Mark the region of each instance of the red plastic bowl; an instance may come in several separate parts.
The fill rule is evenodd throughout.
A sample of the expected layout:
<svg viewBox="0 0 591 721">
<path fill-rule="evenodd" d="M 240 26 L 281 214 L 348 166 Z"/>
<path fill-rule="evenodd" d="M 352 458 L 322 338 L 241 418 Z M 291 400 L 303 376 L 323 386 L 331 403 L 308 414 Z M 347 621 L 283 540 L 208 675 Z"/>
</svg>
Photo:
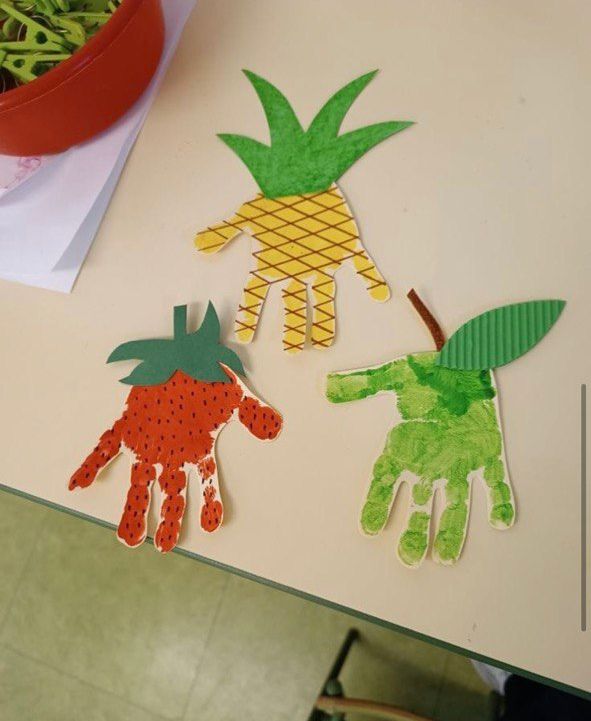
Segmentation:
<svg viewBox="0 0 591 721">
<path fill-rule="evenodd" d="M 101 30 L 73 55 L 34 81 L 0 94 L 0 153 L 11 155 L 42 155 L 60 152 L 106 129 L 129 109 L 146 88 L 155 72 L 162 52 L 164 40 L 164 22 L 160 0 L 123 0 L 121 5 Z"/>
</svg>

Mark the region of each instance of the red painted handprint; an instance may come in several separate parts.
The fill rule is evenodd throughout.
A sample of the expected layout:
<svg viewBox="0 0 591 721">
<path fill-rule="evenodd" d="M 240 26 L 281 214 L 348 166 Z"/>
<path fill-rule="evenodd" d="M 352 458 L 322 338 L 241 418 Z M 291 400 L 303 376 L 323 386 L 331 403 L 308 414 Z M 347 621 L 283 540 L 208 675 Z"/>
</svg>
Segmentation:
<svg viewBox="0 0 591 721">
<path fill-rule="evenodd" d="M 201 526 L 204 531 L 213 532 L 222 524 L 223 515 L 214 450 L 217 436 L 227 423 L 236 418 L 256 437 L 262 440 L 273 440 L 282 428 L 282 419 L 279 413 L 256 398 L 237 376 L 245 371 L 237 355 L 219 343 L 219 322 L 211 303 L 201 326 L 195 333 L 186 334 L 186 306 L 175 308 L 175 336 L 173 340 L 134 341 L 118 347 L 108 361 L 138 358 L 144 361 L 123 381 L 132 385 L 122 416 L 100 438 L 98 444 L 70 479 L 70 490 L 89 486 L 108 463 L 126 449 L 132 456 L 131 483 L 117 535 L 127 546 L 139 546 L 145 539 L 152 484 L 158 479 L 162 494 L 160 521 L 154 540 L 157 549 L 164 552 L 172 550 L 178 541 L 185 507 L 188 476 L 193 470 L 200 479 Z"/>
</svg>

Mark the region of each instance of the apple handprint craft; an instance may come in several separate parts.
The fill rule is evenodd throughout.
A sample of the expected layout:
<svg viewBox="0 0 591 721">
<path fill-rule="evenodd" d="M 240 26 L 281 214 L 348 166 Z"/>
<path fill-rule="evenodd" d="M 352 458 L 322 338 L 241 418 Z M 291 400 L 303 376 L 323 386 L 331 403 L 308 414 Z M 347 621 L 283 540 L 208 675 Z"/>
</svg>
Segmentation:
<svg viewBox="0 0 591 721">
<path fill-rule="evenodd" d="M 446 343 L 438 324 L 412 290 L 409 298 L 431 331 L 438 351 L 413 353 L 380 365 L 347 372 L 335 372 L 328 375 L 326 393 L 329 402 L 340 403 L 358 400 L 381 393 L 394 393 L 400 420 L 388 433 L 383 451 L 376 461 L 360 520 L 361 531 L 368 535 L 375 535 L 384 529 L 401 482 L 411 483 L 411 497 L 406 526 L 400 537 L 397 551 L 400 561 L 408 567 L 418 567 L 428 551 L 433 498 L 436 488 L 442 488 L 445 498 L 445 505 L 433 543 L 433 558 L 440 563 L 453 565 L 459 558 L 466 538 L 472 480 L 479 479 L 487 492 L 489 522 L 496 529 L 506 529 L 513 525 L 515 518 L 515 502 L 508 474 L 497 400 L 498 394 L 492 370 L 521 356 L 541 340 L 558 318 L 565 304 L 559 300 L 545 300 L 514 304 L 489 311 L 464 324 Z"/>
</svg>

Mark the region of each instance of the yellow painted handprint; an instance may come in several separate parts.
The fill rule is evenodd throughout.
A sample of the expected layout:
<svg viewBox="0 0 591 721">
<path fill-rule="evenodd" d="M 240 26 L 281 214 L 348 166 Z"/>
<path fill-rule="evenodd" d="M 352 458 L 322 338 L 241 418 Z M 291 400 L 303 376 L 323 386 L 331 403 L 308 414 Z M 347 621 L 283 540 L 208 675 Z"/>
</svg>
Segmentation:
<svg viewBox="0 0 591 721">
<path fill-rule="evenodd" d="M 220 136 L 247 164 L 262 191 L 256 198 L 242 205 L 233 217 L 198 233 L 195 241 L 198 251 L 215 253 L 243 231 L 252 235 L 257 243 L 253 253 L 255 265 L 248 278 L 236 319 L 236 336 L 241 341 L 247 343 L 253 339 L 269 287 L 278 282 L 282 288 L 285 313 L 283 344 L 286 352 L 298 352 L 304 347 L 307 322 L 307 285 L 311 287 L 313 312 L 311 336 L 312 344 L 317 347 L 330 347 L 335 337 L 335 271 L 344 263 L 351 261 L 358 274 L 362 277 L 372 298 L 383 302 L 391 296 L 386 282 L 361 243 L 355 220 L 335 180 L 358 158 L 379 142 L 406 127 L 411 123 L 394 121 L 373 125 L 339 136 L 338 132 L 343 118 L 354 100 L 376 73 L 370 73 L 355 80 L 333 95 L 313 120 L 308 130 L 304 131 L 287 100 L 273 85 L 250 72 L 246 72 L 263 105 L 270 128 L 271 146 L 266 146 L 249 138 L 233 135 Z"/>
<path fill-rule="evenodd" d="M 261 194 L 241 207 L 233 217 L 198 234 L 195 245 L 202 252 L 212 253 L 221 249 L 231 240 L 243 231 L 250 233 L 257 240 L 257 248 L 253 253 L 257 265 L 250 273 L 236 319 L 236 335 L 241 342 L 248 343 L 253 338 L 270 284 L 282 283 L 285 314 L 283 341 L 285 351 L 294 352 L 303 349 L 306 333 L 307 284 L 311 285 L 313 308 L 311 339 L 314 346 L 327 347 L 332 343 L 335 333 L 335 288 L 334 273 L 341 264 L 350 260 L 365 282 L 372 298 L 383 302 L 390 297 L 388 286 L 361 243 L 355 221 L 338 187 L 334 184 L 324 192 L 270 199 Z"/>
</svg>

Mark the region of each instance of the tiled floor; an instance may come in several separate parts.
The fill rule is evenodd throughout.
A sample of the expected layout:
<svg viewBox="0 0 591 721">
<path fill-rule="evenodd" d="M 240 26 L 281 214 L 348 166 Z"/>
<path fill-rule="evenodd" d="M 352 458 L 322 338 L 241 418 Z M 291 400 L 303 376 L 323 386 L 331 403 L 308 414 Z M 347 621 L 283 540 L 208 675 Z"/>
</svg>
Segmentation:
<svg viewBox="0 0 591 721">
<path fill-rule="evenodd" d="M 117 542 L 112 531 L 0 492 L 0 533 L 4 542 L 0 562 L 0 721 L 155 721 L 165 719 L 184 721 L 306 721 L 309 707 L 348 628 L 355 624 L 363 638 L 353 649 L 342 676 L 348 694 L 389 702 L 440 721 L 486 721 L 489 717 L 487 691 L 466 659 L 303 600 L 214 569 L 179 555 L 159 556 L 150 545 L 132 552 Z M 350 717 L 351 721 L 366 721 L 362 716 Z"/>
</svg>

